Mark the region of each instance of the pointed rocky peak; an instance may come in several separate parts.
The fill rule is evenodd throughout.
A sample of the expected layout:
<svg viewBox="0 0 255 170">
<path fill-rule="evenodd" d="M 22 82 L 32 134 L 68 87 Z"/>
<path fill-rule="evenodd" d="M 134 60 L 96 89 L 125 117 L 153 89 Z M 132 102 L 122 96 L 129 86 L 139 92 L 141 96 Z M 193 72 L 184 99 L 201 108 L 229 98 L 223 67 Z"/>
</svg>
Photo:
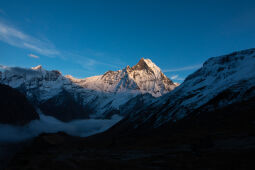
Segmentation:
<svg viewBox="0 0 255 170">
<path fill-rule="evenodd" d="M 134 66 L 132 68 L 136 70 L 139 70 L 148 69 L 148 67 L 147 63 L 146 63 L 144 58 L 141 58 L 138 63 Z"/>
<path fill-rule="evenodd" d="M 42 66 L 41 65 L 37 65 L 39 66 L 33 67 L 30 69 L 37 70 L 42 70 Z"/>
<path fill-rule="evenodd" d="M 131 68 L 137 70 L 141 70 L 145 69 L 147 70 L 149 69 L 155 72 L 156 70 L 156 72 L 160 72 L 161 71 L 160 68 L 149 59 L 147 59 L 141 58 L 138 63 L 134 66 Z"/>
<path fill-rule="evenodd" d="M 163 74 L 158 66 L 155 65 L 157 64 L 155 64 L 149 59 L 147 59 L 141 58 L 139 62 L 134 66 L 133 65 L 132 70 L 138 70 L 136 71 L 144 70 L 148 73 L 151 73 L 155 75 L 155 77 L 160 77 L 161 75 L 162 74 Z"/>
</svg>

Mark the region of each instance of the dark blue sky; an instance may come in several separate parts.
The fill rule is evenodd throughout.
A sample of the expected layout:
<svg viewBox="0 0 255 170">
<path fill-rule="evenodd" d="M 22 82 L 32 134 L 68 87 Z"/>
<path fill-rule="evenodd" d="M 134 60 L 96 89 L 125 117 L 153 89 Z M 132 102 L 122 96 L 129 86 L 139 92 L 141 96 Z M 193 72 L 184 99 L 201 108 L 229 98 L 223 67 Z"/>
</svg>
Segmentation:
<svg viewBox="0 0 255 170">
<path fill-rule="evenodd" d="M 47 69 L 58 69 L 64 74 L 70 74 L 78 78 L 102 74 L 108 70 L 117 70 L 126 66 L 136 64 L 141 57 L 149 58 L 163 70 L 168 77 L 172 77 L 179 82 L 196 69 L 208 58 L 243 49 L 255 47 L 255 1 L 238 0 L 188 0 L 184 1 L 158 0 L 153 1 L 147 0 L 110 1 L 84 0 L 44 0 L 40 1 L 12 0 L 0 1 L 0 65 L 30 67 L 40 64 Z"/>
</svg>

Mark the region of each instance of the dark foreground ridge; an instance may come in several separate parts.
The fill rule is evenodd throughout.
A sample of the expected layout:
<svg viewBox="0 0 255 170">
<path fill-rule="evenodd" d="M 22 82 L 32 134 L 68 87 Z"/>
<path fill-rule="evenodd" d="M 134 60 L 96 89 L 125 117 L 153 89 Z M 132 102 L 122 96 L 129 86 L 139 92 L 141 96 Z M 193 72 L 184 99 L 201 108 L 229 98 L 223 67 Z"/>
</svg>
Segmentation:
<svg viewBox="0 0 255 170">
<path fill-rule="evenodd" d="M 63 170 L 68 169 L 172 169 L 176 170 L 189 169 L 206 170 L 204 169 L 216 170 L 220 169 L 228 170 L 253 169 L 255 168 L 253 156 L 255 153 L 255 116 L 254 112 L 255 108 L 255 98 L 247 101 L 236 103 L 212 112 L 205 112 L 178 121 L 174 124 L 169 125 L 148 131 L 141 129 L 134 131 L 122 131 L 117 125 L 105 132 L 97 135 L 86 138 L 82 138 L 69 136 L 63 133 L 51 134 L 43 134 L 33 140 L 32 144 L 19 153 L 15 157 L 10 163 L 7 169 L 11 170 L 26 169 L 59 169 Z"/>
<path fill-rule="evenodd" d="M 32 120 L 39 119 L 39 115 L 36 112 L 34 108 L 28 101 L 24 95 L 22 94 L 17 90 L 10 87 L 6 85 L 0 84 L 0 109 L 1 107 L 0 116 L 0 123 L 3 124 L 22 125 L 29 123 Z"/>
</svg>

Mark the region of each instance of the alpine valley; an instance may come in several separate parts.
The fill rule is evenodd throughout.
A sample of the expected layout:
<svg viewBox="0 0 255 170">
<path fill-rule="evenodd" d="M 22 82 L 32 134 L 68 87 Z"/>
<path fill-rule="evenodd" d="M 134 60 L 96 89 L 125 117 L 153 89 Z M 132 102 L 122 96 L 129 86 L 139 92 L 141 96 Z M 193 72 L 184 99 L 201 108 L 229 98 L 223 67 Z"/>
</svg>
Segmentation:
<svg viewBox="0 0 255 170">
<path fill-rule="evenodd" d="M 109 71 L 102 75 L 81 79 L 77 79 L 70 76 L 64 76 L 58 71 L 48 71 L 39 66 L 29 69 L 1 66 L 0 83 L 8 85 L 22 93 L 35 108 L 41 110 L 45 114 L 67 122 L 76 119 L 109 118 L 117 114 L 124 118 L 106 131 L 85 138 L 69 135 L 63 132 L 55 133 L 44 133 L 22 144 L 24 147 L 12 157 L 6 169 L 121 169 L 172 169 L 176 170 L 191 169 L 201 170 L 236 169 L 254 169 L 255 139 L 255 49 L 248 49 L 217 57 L 211 58 L 204 62 L 203 66 L 187 77 L 182 84 L 178 85 L 165 76 L 162 72 L 151 60 L 142 58 L 135 66 L 116 71 Z M 30 113 L 35 119 L 39 117 Z"/>
</svg>

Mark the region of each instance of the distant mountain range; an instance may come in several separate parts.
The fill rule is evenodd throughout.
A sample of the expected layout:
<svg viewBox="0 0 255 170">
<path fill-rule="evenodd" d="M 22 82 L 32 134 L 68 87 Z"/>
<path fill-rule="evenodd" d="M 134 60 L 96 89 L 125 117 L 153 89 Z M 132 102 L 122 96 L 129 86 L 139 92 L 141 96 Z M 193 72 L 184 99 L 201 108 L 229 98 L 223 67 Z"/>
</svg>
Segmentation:
<svg viewBox="0 0 255 170">
<path fill-rule="evenodd" d="M 136 128 L 150 122 L 150 127 L 159 127 L 167 123 L 176 121 L 197 112 L 210 111 L 220 108 L 239 101 L 248 100 L 254 96 L 255 80 L 255 54 L 254 49 L 249 49 L 218 57 L 211 58 L 204 63 L 202 68 L 187 77 L 183 83 L 177 87 L 177 85 L 163 74 L 161 70 L 151 60 L 142 58 L 135 66 L 131 67 L 128 66 L 121 70 L 115 71 L 109 71 L 102 75 L 81 79 L 74 78 L 70 75 L 64 76 L 57 70 L 48 71 L 39 66 L 30 69 L 15 67 L 0 66 L 0 83 L 10 86 L 17 89 L 25 95 L 34 106 L 42 110 L 44 114 L 53 116 L 64 121 L 70 121 L 74 119 L 89 118 L 109 118 L 116 113 L 125 116 L 124 121 L 129 121 L 133 122 Z"/>
<path fill-rule="evenodd" d="M 0 83 L 10 86 L 17 89 L 21 92 L 26 95 L 30 102 L 34 104 L 36 107 L 41 109 L 44 114 L 53 116 L 63 121 L 70 121 L 74 119 L 89 118 L 108 118 L 115 114 L 122 114 L 127 102 L 136 97 L 145 95 L 152 100 L 156 97 L 161 96 L 174 89 L 177 85 L 164 75 L 161 71 L 151 60 L 142 58 L 135 66 L 131 67 L 128 66 L 122 70 L 114 71 L 109 71 L 102 75 L 81 79 L 76 79 L 69 75 L 63 76 L 58 70 L 48 71 L 39 66 L 33 67 L 31 69 L 15 67 L 0 66 Z"/>
</svg>

